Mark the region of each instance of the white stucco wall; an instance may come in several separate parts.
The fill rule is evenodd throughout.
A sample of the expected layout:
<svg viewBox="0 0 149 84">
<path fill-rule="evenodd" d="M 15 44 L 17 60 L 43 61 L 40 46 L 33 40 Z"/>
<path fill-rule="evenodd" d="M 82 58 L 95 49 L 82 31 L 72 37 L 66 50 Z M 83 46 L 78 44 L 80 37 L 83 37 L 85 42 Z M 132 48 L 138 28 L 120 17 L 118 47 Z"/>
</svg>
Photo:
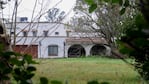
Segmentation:
<svg viewBox="0 0 149 84">
<path fill-rule="evenodd" d="M 37 30 L 38 37 L 39 36 L 44 36 L 43 33 L 43 31 L 48 31 L 48 36 L 66 36 L 66 32 L 65 27 L 63 24 L 54 23 L 44 22 L 40 22 L 36 23 L 38 22 L 33 23 L 25 22 L 18 22 L 20 23 L 16 23 L 16 29 L 17 27 L 16 32 L 17 35 L 18 33 L 18 36 L 23 36 L 22 30 L 23 31 L 28 31 L 28 36 L 32 36 L 32 32 L 33 30 Z M 8 32 L 10 32 L 11 24 L 7 23 L 9 24 L 6 24 L 7 28 L 8 28 Z M 55 32 L 59 32 L 59 35 L 55 35 Z"/>
<path fill-rule="evenodd" d="M 44 22 L 36 23 L 36 22 L 34 23 L 24 22 L 21 22 L 17 23 L 16 28 L 17 28 L 16 30 L 16 34 L 18 34 L 16 40 L 16 45 L 38 45 L 38 58 L 53 58 L 64 57 L 64 44 L 66 36 L 66 32 L 65 27 L 63 24 L 52 23 Z M 51 45 L 58 45 L 58 56 L 48 56 L 48 46 Z M 27 31 L 28 32 L 28 36 L 26 37 L 23 36 L 23 31 Z M 35 30 L 37 31 L 37 35 L 38 36 L 34 37 L 32 32 L 33 31 Z M 10 24 L 6 24 L 6 25 L 8 29 L 8 33 L 10 33 L 10 26 L 11 26 Z M 48 31 L 48 36 L 46 37 L 44 36 L 43 31 Z M 58 32 L 58 34 L 55 34 L 55 32 Z M 13 40 L 13 37 L 12 38 Z"/>
<path fill-rule="evenodd" d="M 69 44 L 65 43 L 67 37 L 66 32 L 65 26 L 63 24 L 51 23 L 46 22 L 42 22 L 36 23 L 38 22 L 33 23 L 27 22 L 20 22 L 16 24 L 17 27 L 16 32 L 17 36 L 16 41 L 16 45 L 37 45 L 38 47 L 38 58 L 59 58 L 68 57 L 68 51 L 70 47 L 74 44 L 76 43 L 71 42 L 73 43 Z M 48 56 L 48 46 L 50 45 L 57 45 L 58 47 L 58 56 Z M 91 44 L 85 43 L 78 43 L 85 49 L 85 53 L 87 57 L 88 56 L 90 55 L 90 52 L 91 48 L 96 44 L 90 43 Z M 87 37 L 93 37 L 97 35 L 96 34 L 92 36 L 92 34 L 86 34 L 86 36 L 83 32 L 83 34 L 79 33 L 80 34 L 76 33 L 70 33 L 70 36 L 75 37 L 76 35 L 76 37 L 80 36 Z M 107 50 L 107 55 L 110 55 L 111 51 L 109 47 L 105 46 Z M 11 24 L 8 23 L 7 25 L 6 23 L 6 27 L 8 28 L 8 32 L 10 35 L 10 28 Z M 28 32 L 28 36 L 26 37 L 23 36 L 23 31 L 27 31 Z M 37 36 L 35 37 L 33 36 L 33 32 L 31 32 L 36 30 L 37 32 Z M 43 31 L 48 31 L 48 36 L 45 37 Z M 58 34 L 55 33 L 58 32 Z M 13 40 L 13 37 L 12 38 Z"/>
<path fill-rule="evenodd" d="M 56 38 L 52 37 L 54 38 L 46 38 L 42 40 L 41 41 L 41 48 L 39 45 L 38 49 L 39 53 L 38 51 L 39 57 L 40 58 L 53 58 L 64 57 L 64 44 L 65 38 Z M 58 45 L 58 56 L 48 56 L 48 46 L 51 45 Z"/>
</svg>

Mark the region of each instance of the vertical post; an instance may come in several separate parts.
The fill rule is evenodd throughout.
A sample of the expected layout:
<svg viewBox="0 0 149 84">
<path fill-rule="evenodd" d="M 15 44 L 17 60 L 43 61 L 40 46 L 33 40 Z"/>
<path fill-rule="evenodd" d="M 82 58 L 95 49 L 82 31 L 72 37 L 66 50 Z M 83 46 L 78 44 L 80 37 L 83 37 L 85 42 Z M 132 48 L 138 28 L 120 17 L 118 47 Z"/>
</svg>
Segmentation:
<svg viewBox="0 0 149 84">
<path fill-rule="evenodd" d="M 18 0 L 16 0 L 15 3 L 15 12 L 14 10 L 15 14 L 14 27 L 14 42 L 13 44 L 15 47 L 16 43 L 16 27 L 17 17 L 18 5 Z"/>
<path fill-rule="evenodd" d="M 39 56 L 40 54 L 39 58 L 42 58 L 41 53 L 41 51 L 42 41 L 39 41 Z"/>
</svg>

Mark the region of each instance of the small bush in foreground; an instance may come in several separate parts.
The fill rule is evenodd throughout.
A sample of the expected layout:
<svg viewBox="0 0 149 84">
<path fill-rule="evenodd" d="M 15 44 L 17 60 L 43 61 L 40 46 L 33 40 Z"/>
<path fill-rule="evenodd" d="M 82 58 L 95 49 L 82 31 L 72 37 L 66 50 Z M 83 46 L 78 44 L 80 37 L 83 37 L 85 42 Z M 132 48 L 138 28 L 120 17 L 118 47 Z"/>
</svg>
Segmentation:
<svg viewBox="0 0 149 84">
<path fill-rule="evenodd" d="M 13 52 L 4 52 L 0 51 L 0 84 L 8 84 L 12 82 L 13 81 L 10 81 L 12 77 L 17 83 L 18 84 L 33 84 L 33 83 L 32 79 L 35 74 L 34 72 L 36 71 L 36 67 L 33 66 L 33 64 L 37 64 L 34 60 L 33 62 L 32 56 L 25 54 L 24 55 L 22 54 L 17 53 Z M 44 81 L 46 80 L 41 80 L 41 82 L 39 83 L 44 84 L 48 84 L 48 81 L 47 83 L 43 82 Z"/>
</svg>

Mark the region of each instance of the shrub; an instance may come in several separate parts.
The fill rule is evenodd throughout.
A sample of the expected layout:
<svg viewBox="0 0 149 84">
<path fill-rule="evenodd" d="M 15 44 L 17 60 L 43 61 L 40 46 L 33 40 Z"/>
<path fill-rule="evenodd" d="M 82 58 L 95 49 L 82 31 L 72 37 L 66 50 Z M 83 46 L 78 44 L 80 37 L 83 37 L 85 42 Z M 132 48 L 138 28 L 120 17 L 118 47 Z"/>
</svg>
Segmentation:
<svg viewBox="0 0 149 84">
<path fill-rule="evenodd" d="M 37 64 L 38 63 L 33 60 L 31 55 L 26 54 L 22 54 L 14 52 L 2 52 L 2 50 L 0 50 L 0 84 L 4 84 L 11 83 L 11 81 L 10 81 L 12 77 L 14 78 L 17 83 L 18 84 L 31 84 L 33 83 L 32 79 L 35 74 L 34 72 L 36 71 L 36 67 L 33 66 L 33 64 Z M 40 82 L 41 80 L 40 84 L 48 84 L 48 82 L 46 78 L 41 78 Z M 46 79 L 46 83 L 45 81 Z"/>
</svg>

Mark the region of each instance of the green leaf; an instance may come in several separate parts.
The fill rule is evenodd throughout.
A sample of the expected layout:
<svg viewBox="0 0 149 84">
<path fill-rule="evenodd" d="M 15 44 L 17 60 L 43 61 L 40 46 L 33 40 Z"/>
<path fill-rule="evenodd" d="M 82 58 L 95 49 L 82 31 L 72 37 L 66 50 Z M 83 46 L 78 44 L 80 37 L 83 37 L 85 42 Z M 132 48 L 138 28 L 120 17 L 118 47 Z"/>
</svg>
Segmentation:
<svg viewBox="0 0 149 84">
<path fill-rule="evenodd" d="M 121 42 L 119 41 L 120 46 L 119 47 L 119 51 L 123 54 L 130 55 L 134 50 L 133 49 L 128 47 L 129 45 L 126 44 L 128 43 Z"/>
<path fill-rule="evenodd" d="M 92 4 L 89 8 L 89 13 L 91 13 L 97 8 L 97 4 Z"/>
<path fill-rule="evenodd" d="M 1 42 L 0 47 L 0 51 L 3 51 L 4 50 L 4 46 Z"/>
<path fill-rule="evenodd" d="M 27 75 L 26 74 L 26 79 L 30 79 L 36 74 L 32 73 Z"/>
<path fill-rule="evenodd" d="M 135 23 L 138 28 L 148 28 L 149 25 L 141 14 L 137 15 L 135 19 Z"/>
<path fill-rule="evenodd" d="M 13 77 L 17 82 L 20 80 L 20 76 L 19 78 L 18 75 L 14 74 Z"/>
<path fill-rule="evenodd" d="M 130 5 L 129 2 L 129 0 L 125 0 L 124 6 L 127 7 Z"/>
<path fill-rule="evenodd" d="M 32 84 L 32 80 L 26 80 L 22 81 L 22 79 L 19 84 Z"/>
<path fill-rule="evenodd" d="M 8 58 L 9 60 L 11 56 L 15 56 L 16 55 L 15 52 L 6 52 L 2 54 L 4 57 L 5 58 L 8 60 Z"/>
<path fill-rule="evenodd" d="M 122 8 L 120 11 L 120 15 L 123 15 L 125 13 L 126 9 L 127 8 Z"/>
<path fill-rule="evenodd" d="M 10 80 L 10 77 L 6 76 L 4 76 L 3 75 L 2 80 Z"/>
<path fill-rule="evenodd" d="M 112 0 L 112 3 L 119 3 L 119 0 Z"/>
<path fill-rule="evenodd" d="M 5 67 L 6 69 L 6 67 L 3 61 L 0 61 L 0 70 L 4 70 Z"/>
<path fill-rule="evenodd" d="M 40 77 L 40 84 L 48 84 L 48 79 L 44 77 Z"/>
<path fill-rule="evenodd" d="M 28 66 L 27 69 L 27 71 L 32 72 L 32 71 L 36 71 L 36 68 L 33 66 Z"/>
<path fill-rule="evenodd" d="M 11 58 L 10 60 L 11 64 L 19 66 L 22 66 L 21 60 L 20 62 L 17 58 Z"/>
<path fill-rule="evenodd" d="M 135 39 L 134 39 L 133 43 L 137 46 L 141 48 L 143 48 L 145 46 L 149 45 L 149 43 L 148 45 L 149 41 L 147 39 L 143 38 L 137 38 Z"/>
<path fill-rule="evenodd" d="M 123 0 L 119 0 L 119 5 L 123 6 L 121 5 L 123 5 Z"/>
<path fill-rule="evenodd" d="M 18 57 L 22 56 L 22 54 L 15 52 L 15 56 Z"/>
<path fill-rule="evenodd" d="M 94 3 L 94 1 L 92 0 L 85 0 L 85 2 L 89 5 L 95 4 Z"/>
<path fill-rule="evenodd" d="M 6 69 L 5 69 L 3 73 L 6 74 L 8 74 L 12 72 L 12 69 L 10 68 Z"/>
<path fill-rule="evenodd" d="M 86 84 L 99 84 L 98 81 L 94 80 L 90 81 Z"/>
<path fill-rule="evenodd" d="M 27 61 L 28 64 L 32 64 L 33 63 L 32 56 L 27 54 L 25 54 L 23 59 Z"/>
<path fill-rule="evenodd" d="M 102 0 L 105 2 L 109 3 L 111 1 L 109 0 Z"/>
<path fill-rule="evenodd" d="M 21 76 L 21 72 L 19 68 L 15 68 L 14 70 L 15 74 L 19 76 L 20 74 Z"/>
</svg>

